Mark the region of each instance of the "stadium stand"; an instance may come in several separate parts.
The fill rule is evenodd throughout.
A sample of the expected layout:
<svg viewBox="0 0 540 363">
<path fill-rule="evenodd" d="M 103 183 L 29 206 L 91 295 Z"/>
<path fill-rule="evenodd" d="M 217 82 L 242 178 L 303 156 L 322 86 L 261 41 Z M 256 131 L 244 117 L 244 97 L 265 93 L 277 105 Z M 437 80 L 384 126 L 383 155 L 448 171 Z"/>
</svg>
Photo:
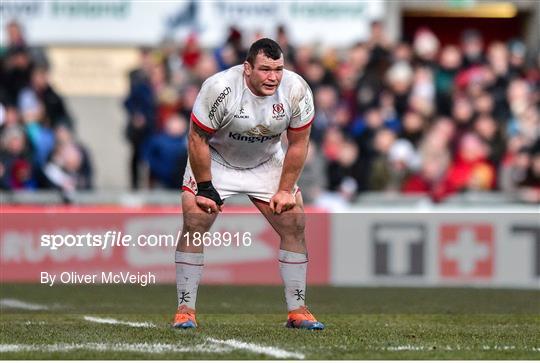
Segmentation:
<svg viewBox="0 0 540 363">
<path fill-rule="evenodd" d="M 292 45 L 284 28 L 277 29 L 278 40 L 285 51 L 287 67 L 301 74 L 313 89 L 317 111 L 312 131 L 311 149 L 300 183 L 307 202 L 341 201 L 345 203 L 369 199 L 369 195 L 378 195 L 384 198 L 407 200 L 407 196 L 428 196 L 433 202 L 478 200 L 466 195 L 488 195 L 487 200 L 540 203 L 540 54 L 531 54 L 520 40 L 485 44 L 481 33 L 472 29 L 463 32 L 460 45 L 443 45 L 428 27 L 418 30 L 411 41 L 389 42 L 380 22 L 372 22 L 370 39 L 346 49 L 324 49 L 304 44 Z M 75 191 L 92 189 L 92 173 L 91 152 L 77 140 L 74 123 L 61 98 L 47 82 L 47 61 L 42 52 L 27 45 L 16 22 L 7 24 L 8 44 L 2 51 L 0 128 L 0 187 L 5 191 L 54 189 L 62 191 L 66 202 Z M 165 43 L 161 46 L 141 49 L 140 65 L 129 74 L 130 88 L 124 103 L 128 121 L 125 134 L 132 151 L 130 170 L 132 189 L 178 189 L 186 162 L 186 135 L 191 107 L 201 84 L 208 76 L 244 61 L 246 40 L 240 30 L 231 28 L 226 41 L 215 49 L 202 49 L 195 33 L 182 44 Z"/>
</svg>

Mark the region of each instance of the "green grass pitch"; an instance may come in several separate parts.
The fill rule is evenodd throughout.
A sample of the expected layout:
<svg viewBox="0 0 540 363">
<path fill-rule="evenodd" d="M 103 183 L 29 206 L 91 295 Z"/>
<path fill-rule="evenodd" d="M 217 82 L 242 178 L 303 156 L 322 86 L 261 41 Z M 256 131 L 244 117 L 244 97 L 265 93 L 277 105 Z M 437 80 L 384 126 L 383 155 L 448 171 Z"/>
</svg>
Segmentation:
<svg viewBox="0 0 540 363">
<path fill-rule="evenodd" d="M 326 331 L 315 332 L 285 329 L 284 324 L 286 318 L 282 287 L 238 286 L 200 286 L 198 300 L 198 329 L 189 331 L 172 330 L 169 324 L 175 309 L 176 288 L 171 284 L 143 287 L 124 286 L 59 286 L 51 287 L 22 284 L 5 284 L 0 287 L 1 310 L 0 327 L 0 359 L 304 359 L 540 359 L 540 291 L 440 288 L 355 288 L 309 287 L 307 304 L 318 319 L 326 324 Z M 31 311 L 13 305 L 13 301 L 36 304 L 48 309 Z M 119 325 L 118 322 L 147 323 L 143 326 Z"/>
</svg>

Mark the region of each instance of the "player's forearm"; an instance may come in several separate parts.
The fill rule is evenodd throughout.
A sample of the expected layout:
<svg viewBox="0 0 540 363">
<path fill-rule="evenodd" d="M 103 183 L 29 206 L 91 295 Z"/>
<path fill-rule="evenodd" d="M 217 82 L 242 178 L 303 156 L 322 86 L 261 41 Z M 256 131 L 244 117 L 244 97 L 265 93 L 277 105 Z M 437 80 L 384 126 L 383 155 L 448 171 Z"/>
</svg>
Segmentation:
<svg viewBox="0 0 540 363">
<path fill-rule="evenodd" d="M 197 183 L 208 181 L 211 181 L 211 165 L 210 148 L 208 143 L 208 139 L 191 130 L 189 135 L 188 144 L 188 152 L 190 164 L 193 174 Z"/>
<path fill-rule="evenodd" d="M 283 190 L 291 193 L 300 175 L 304 165 L 306 159 L 308 148 L 308 141 L 305 142 L 301 142 L 289 145 L 285 156 L 283 168 L 279 186 L 279 190 Z"/>
</svg>

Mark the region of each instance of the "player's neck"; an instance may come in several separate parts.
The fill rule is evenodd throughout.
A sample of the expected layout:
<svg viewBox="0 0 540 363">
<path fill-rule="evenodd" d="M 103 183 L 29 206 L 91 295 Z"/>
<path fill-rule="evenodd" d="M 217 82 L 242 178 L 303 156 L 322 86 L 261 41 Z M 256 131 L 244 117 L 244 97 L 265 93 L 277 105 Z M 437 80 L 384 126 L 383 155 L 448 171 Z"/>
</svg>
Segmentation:
<svg viewBox="0 0 540 363">
<path fill-rule="evenodd" d="M 245 73 L 243 73 L 243 75 L 244 83 L 253 96 L 262 98 L 267 96 L 263 94 L 261 94 L 258 92 L 256 90 L 250 83 Z"/>
</svg>

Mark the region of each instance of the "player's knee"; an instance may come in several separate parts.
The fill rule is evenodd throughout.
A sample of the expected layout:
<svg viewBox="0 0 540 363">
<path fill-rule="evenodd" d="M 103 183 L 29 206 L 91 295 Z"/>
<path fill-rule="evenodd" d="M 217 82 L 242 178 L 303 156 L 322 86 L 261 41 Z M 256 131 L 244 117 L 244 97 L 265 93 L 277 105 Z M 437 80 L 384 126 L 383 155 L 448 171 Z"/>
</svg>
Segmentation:
<svg viewBox="0 0 540 363">
<path fill-rule="evenodd" d="M 211 216 L 201 213 L 197 213 L 197 215 L 189 216 L 184 216 L 183 233 L 190 232 L 190 233 L 199 232 L 203 233 L 208 231 L 211 227 L 213 220 Z"/>
<path fill-rule="evenodd" d="M 289 214 L 281 221 L 280 226 L 280 235 L 282 239 L 285 238 L 302 239 L 304 235 L 305 229 L 305 219 L 303 215 L 299 214 Z"/>
<path fill-rule="evenodd" d="M 194 195 L 189 193 L 183 193 L 182 201 L 183 219 L 183 228 L 184 232 L 205 232 L 209 230 L 216 216 L 204 213 L 196 203 L 196 199 Z"/>
</svg>

